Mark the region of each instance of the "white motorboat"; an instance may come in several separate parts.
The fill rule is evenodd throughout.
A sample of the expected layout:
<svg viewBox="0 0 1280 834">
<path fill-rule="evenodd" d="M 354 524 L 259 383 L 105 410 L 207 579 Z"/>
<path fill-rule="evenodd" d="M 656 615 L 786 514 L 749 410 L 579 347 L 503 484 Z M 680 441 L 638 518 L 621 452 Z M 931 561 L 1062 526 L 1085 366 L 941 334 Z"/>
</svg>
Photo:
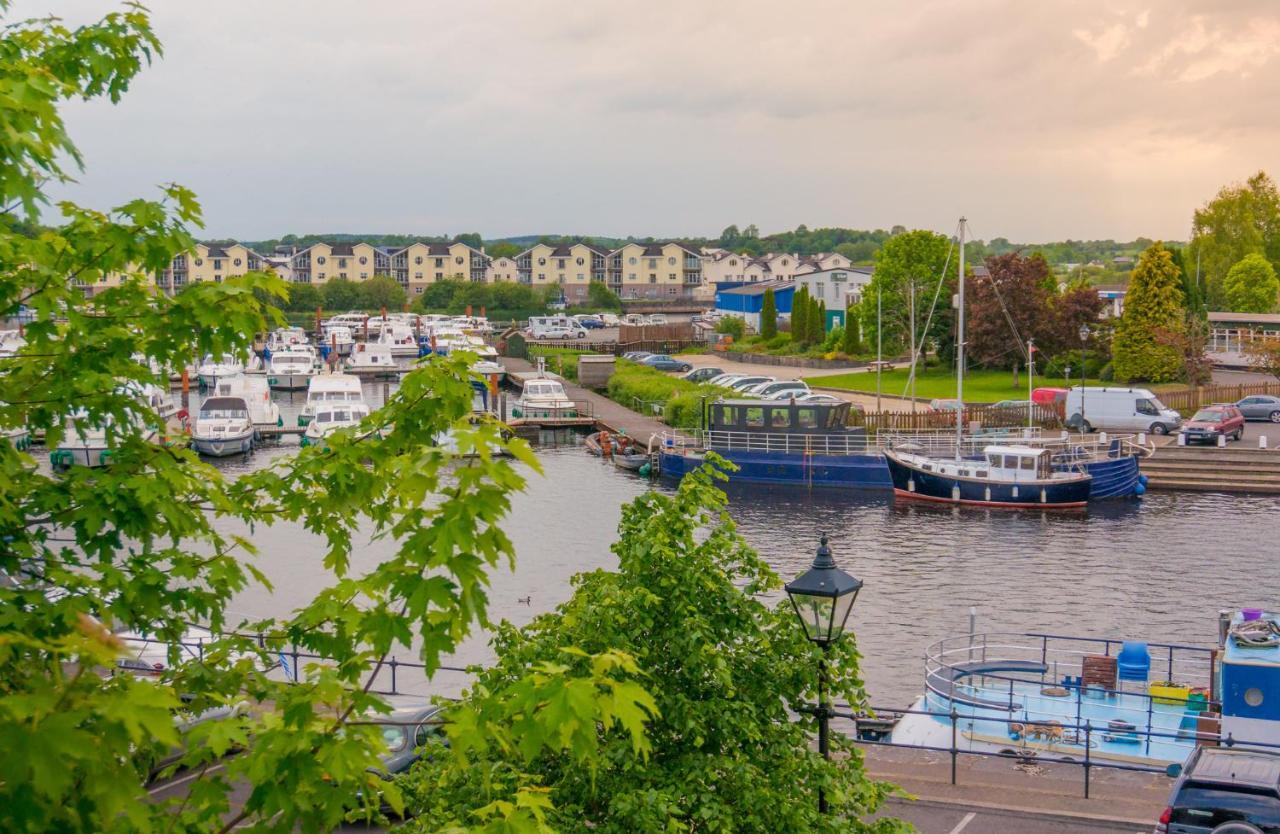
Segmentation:
<svg viewBox="0 0 1280 834">
<path fill-rule="evenodd" d="M 266 347 L 272 354 L 290 349 L 295 346 L 310 344 L 305 329 L 298 327 L 286 327 L 277 329 L 270 334 L 266 342 Z"/>
<path fill-rule="evenodd" d="M 217 457 L 248 453 L 252 450 L 256 431 L 250 418 L 249 405 L 242 396 L 214 396 L 207 398 L 200 408 L 192 432 L 192 445 L 199 454 Z"/>
<path fill-rule="evenodd" d="M 244 400 L 248 407 L 250 420 L 255 428 L 274 427 L 282 426 L 283 422 L 279 406 L 271 399 L 269 386 L 266 378 L 260 375 L 244 375 L 220 381 L 215 392 L 218 397 L 236 397 Z"/>
<path fill-rule="evenodd" d="M 298 426 L 306 426 L 313 420 L 317 409 L 326 405 L 345 403 L 364 403 L 364 398 L 360 380 L 355 375 L 326 373 L 313 376 L 308 387 L 307 401 L 298 419 Z"/>
<path fill-rule="evenodd" d="M 327 437 L 338 430 L 356 427 L 371 413 L 369 406 L 363 402 L 353 403 L 325 403 L 318 406 L 313 420 L 308 423 L 302 439 L 302 445 L 317 445 Z"/>
<path fill-rule="evenodd" d="M 305 389 L 317 371 L 317 359 L 313 348 L 303 345 L 294 345 L 271 356 L 267 371 L 269 386 L 274 390 L 296 390 Z"/>
<path fill-rule="evenodd" d="M 488 360 L 481 360 L 472 364 L 470 368 L 472 372 L 480 374 L 487 381 L 492 377 L 496 376 L 499 385 L 505 380 L 506 374 L 505 367 L 496 361 Z"/>
<path fill-rule="evenodd" d="M 538 377 L 529 380 L 524 384 L 521 395 L 516 401 L 512 410 L 512 416 L 526 419 L 535 418 L 550 419 L 578 417 L 578 406 L 566 393 L 561 382 L 547 377 Z"/>
<path fill-rule="evenodd" d="M 207 388 L 214 388 L 220 380 L 236 376 L 242 374 L 246 369 L 245 363 L 239 358 L 230 354 L 225 354 L 219 357 L 207 356 L 197 365 L 197 375 L 199 384 Z"/>
<path fill-rule="evenodd" d="M 12 447 L 18 451 L 24 451 L 30 448 L 32 441 L 30 433 L 28 429 L 24 427 L 17 427 L 13 428 L 0 429 L 0 439 L 9 443 Z"/>
<path fill-rule="evenodd" d="M 397 365 L 390 346 L 377 342 L 357 343 L 347 363 L 347 373 L 359 376 L 384 377 L 393 377 L 399 374 L 400 369 Z"/>
<path fill-rule="evenodd" d="M 352 329 L 345 326 L 334 326 L 326 329 L 321 347 L 328 347 L 330 351 L 330 356 L 347 357 L 351 352 L 355 342 Z"/>
<path fill-rule="evenodd" d="M 91 422 L 84 410 L 78 409 L 64 420 L 65 432 L 64 437 L 50 454 L 50 463 L 56 469 L 66 469 L 72 466 L 99 467 L 109 463 L 113 445 L 111 435 L 119 432 L 108 432 L 115 424 L 114 418 L 108 414 L 100 423 Z M 148 442 L 156 442 L 157 431 L 138 416 L 133 421 L 139 434 Z"/>
<path fill-rule="evenodd" d="M 400 357 L 417 357 L 419 353 L 419 343 L 414 329 L 406 324 L 389 320 L 384 322 L 377 340 L 378 344 L 386 345 L 390 349 L 393 356 Z"/>
<path fill-rule="evenodd" d="M 5 358 L 14 356 L 27 343 L 19 330 L 14 329 L 12 330 L 0 330 L 0 358 Z"/>
<path fill-rule="evenodd" d="M 370 320 L 367 314 L 354 312 L 333 316 L 321 325 L 323 334 L 327 336 L 331 329 L 339 327 L 346 327 L 354 333 L 362 332 L 366 323 Z"/>
</svg>

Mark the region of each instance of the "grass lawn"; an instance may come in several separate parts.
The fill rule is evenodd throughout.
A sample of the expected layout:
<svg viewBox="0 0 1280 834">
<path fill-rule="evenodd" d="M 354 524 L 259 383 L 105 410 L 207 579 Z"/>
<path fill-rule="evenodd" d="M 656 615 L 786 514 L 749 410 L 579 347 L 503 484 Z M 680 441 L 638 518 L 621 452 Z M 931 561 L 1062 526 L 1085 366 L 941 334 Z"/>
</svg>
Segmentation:
<svg viewBox="0 0 1280 834">
<path fill-rule="evenodd" d="M 967 373 L 965 379 L 965 398 L 967 402 L 986 403 L 1007 399 L 1027 399 L 1028 393 L 1026 373 L 1019 373 L 1019 383 L 1015 387 L 1011 371 L 974 369 Z M 954 372 L 949 369 L 931 369 L 918 374 L 916 380 L 916 396 L 923 399 L 954 398 L 956 390 Z M 812 386 L 836 388 L 853 391 L 874 393 L 876 388 L 876 376 L 874 372 L 859 372 L 828 376 L 810 377 L 805 380 Z M 881 377 L 882 393 L 888 396 L 904 396 L 909 372 L 906 368 L 882 371 Z M 1066 379 L 1035 376 L 1034 387 L 1066 387 Z M 1146 386 L 1156 391 L 1184 386 L 1175 384 Z M 1092 378 L 1088 383 L 1093 386 L 1104 384 Z M 1073 384 L 1079 385 L 1079 377 L 1073 377 Z"/>
</svg>

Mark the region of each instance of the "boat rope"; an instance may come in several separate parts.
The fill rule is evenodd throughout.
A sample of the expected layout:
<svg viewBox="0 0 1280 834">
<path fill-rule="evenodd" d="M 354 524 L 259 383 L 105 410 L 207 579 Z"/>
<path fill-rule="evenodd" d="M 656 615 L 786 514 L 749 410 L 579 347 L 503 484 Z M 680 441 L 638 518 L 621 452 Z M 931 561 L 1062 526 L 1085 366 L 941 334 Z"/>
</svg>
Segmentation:
<svg viewBox="0 0 1280 834">
<path fill-rule="evenodd" d="M 1268 648 L 1280 646 L 1280 625 L 1269 619 L 1259 619 L 1237 623 L 1230 628 L 1230 635 L 1235 638 L 1237 645 L 1241 648 Z"/>
<path fill-rule="evenodd" d="M 922 334 L 927 334 L 935 312 L 938 299 L 948 271 L 950 260 L 956 246 L 956 238 L 959 233 L 959 224 L 957 224 L 956 236 L 953 236 L 946 258 L 939 274 L 938 281 L 925 324 Z M 904 398 L 909 390 L 914 377 L 919 353 L 923 343 L 923 339 L 916 344 L 917 354 L 913 356 L 908 377 L 903 390 Z M 913 342 L 915 341 L 913 333 Z"/>
</svg>

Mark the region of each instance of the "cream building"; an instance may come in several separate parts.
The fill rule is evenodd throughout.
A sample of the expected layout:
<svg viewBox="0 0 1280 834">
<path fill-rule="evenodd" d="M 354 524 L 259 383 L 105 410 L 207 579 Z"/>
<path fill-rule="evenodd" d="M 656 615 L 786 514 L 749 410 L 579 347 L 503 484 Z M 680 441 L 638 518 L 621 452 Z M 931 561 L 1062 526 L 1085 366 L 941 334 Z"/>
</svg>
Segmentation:
<svg viewBox="0 0 1280 834">
<path fill-rule="evenodd" d="M 678 242 L 643 244 L 633 242 L 611 252 L 607 260 L 607 279 L 609 287 L 624 299 L 693 297 L 703 283 L 701 254 L 696 250 Z"/>
<path fill-rule="evenodd" d="M 509 282 L 515 282 L 519 281 L 519 275 L 516 258 L 500 257 L 491 258 L 485 279 L 488 283 Z"/>
<path fill-rule="evenodd" d="M 566 301 L 570 303 L 582 302 L 587 298 L 591 281 L 606 281 L 608 251 L 599 247 L 585 243 L 555 245 L 539 243 L 521 253 L 517 258 L 517 268 L 519 280 L 536 288 L 559 285 Z"/>
<path fill-rule="evenodd" d="M 850 269 L 853 261 L 843 255 L 833 252 L 823 252 L 802 258 L 799 266 L 794 271 L 795 275 L 833 269 Z"/>
<path fill-rule="evenodd" d="M 421 294 L 427 286 L 438 281 L 452 279 L 485 282 L 488 276 L 489 259 L 483 252 L 459 241 L 447 243 L 435 243 L 417 242 L 396 251 L 390 255 L 394 277 L 412 295 Z"/>
<path fill-rule="evenodd" d="M 240 276 L 250 271 L 262 271 L 267 265 L 259 253 L 241 244 L 233 243 L 198 243 L 191 252 L 180 254 L 173 259 L 168 269 L 158 276 L 158 285 L 167 292 L 173 293 L 192 283 L 209 281 L 219 283 L 229 278 Z"/>
</svg>

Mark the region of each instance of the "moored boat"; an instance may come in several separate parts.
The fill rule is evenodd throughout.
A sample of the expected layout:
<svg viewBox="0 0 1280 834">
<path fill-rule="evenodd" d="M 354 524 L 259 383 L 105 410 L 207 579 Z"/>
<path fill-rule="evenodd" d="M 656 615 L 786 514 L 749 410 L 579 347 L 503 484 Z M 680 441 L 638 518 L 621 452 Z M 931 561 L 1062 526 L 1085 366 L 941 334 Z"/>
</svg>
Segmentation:
<svg viewBox="0 0 1280 834">
<path fill-rule="evenodd" d="M 1012 444 L 994 444 L 984 448 L 980 458 L 956 457 L 952 459 L 938 458 L 900 448 L 884 449 L 884 455 L 896 496 L 945 503 L 1011 508 L 1069 509 L 1083 507 L 1089 499 L 1092 476 L 1083 469 L 1058 470 L 1053 467 L 1051 450 Z"/>
<path fill-rule="evenodd" d="M 401 373 L 389 346 L 378 342 L 363 342 L 356 345 L 346 363 L 346 372 L 361 377 L 394 377 Z"/>
<path fill-rule="evenodd" d="M 255 430 L 250 414 L 248 403 L 243 397 L 214 395 L 206 399 L 199 409 L 192 431 L 192 446 L 200 454 L 217 457 L 248 453 L 253 449 Z"/>
<path fill-rule="evenodd" d="M 546 377 L 535 377 L 525 381 L 520 396 L 513 405 L 512 416 L 516 418 L 531 419 L 551 419 L 576 417 L 578 413 L 578 406 L 567 394 L 562 384 L 557 380 Z"/>
<path fill-rule="evenodd" d="M 313 420 L 317 409 L 323 405 L 339 403 L 364 403 L 363 389 L 358 377 L 347 374 L 326 373 L 313 376 L 308 387 L 307 400 L 298 419 L 298 426 L 306 426 Z"/>
<path fill-rule="evenodd" d="M 308 423 L 301 442 L 303 446 L 317 445 L 334 432 L 344 429 L 357 427 L 371 412 L 369 406 L 363 402 L 345 403 L 325 403 L 317 406 L 314 418 Z"/>
<path fill-rule="evenodd" d="M 305 345 L 294 345 L 271 355 L 267 369 L 268 383 L 273 390 L 285 390 L 289 391 L 305 389 L 317 371 L 317 359 L 314 349 Z"/>
<path fill-rule="evenodd" d="M 207 356 L 197 365 L 197 376 L 200 385 L 209 388 L 215 387 L 219 381 L 242 374 L 246 369 L 245 363 L 240 359 L 230 354 L 225 354 L 219 357 Z"/>
<path fill-rule="evenodd" d="M 250 420 L 255 429 L 281 427 L 283 422 L 279 407 L 271 398 L 269 385 L 265 377 L 258 375 L 241 375 L 220 381 L 214 390 L 216 396 L 229 397 L 238 397 L 244 400 L 248 407 Z"/>
</svg>

